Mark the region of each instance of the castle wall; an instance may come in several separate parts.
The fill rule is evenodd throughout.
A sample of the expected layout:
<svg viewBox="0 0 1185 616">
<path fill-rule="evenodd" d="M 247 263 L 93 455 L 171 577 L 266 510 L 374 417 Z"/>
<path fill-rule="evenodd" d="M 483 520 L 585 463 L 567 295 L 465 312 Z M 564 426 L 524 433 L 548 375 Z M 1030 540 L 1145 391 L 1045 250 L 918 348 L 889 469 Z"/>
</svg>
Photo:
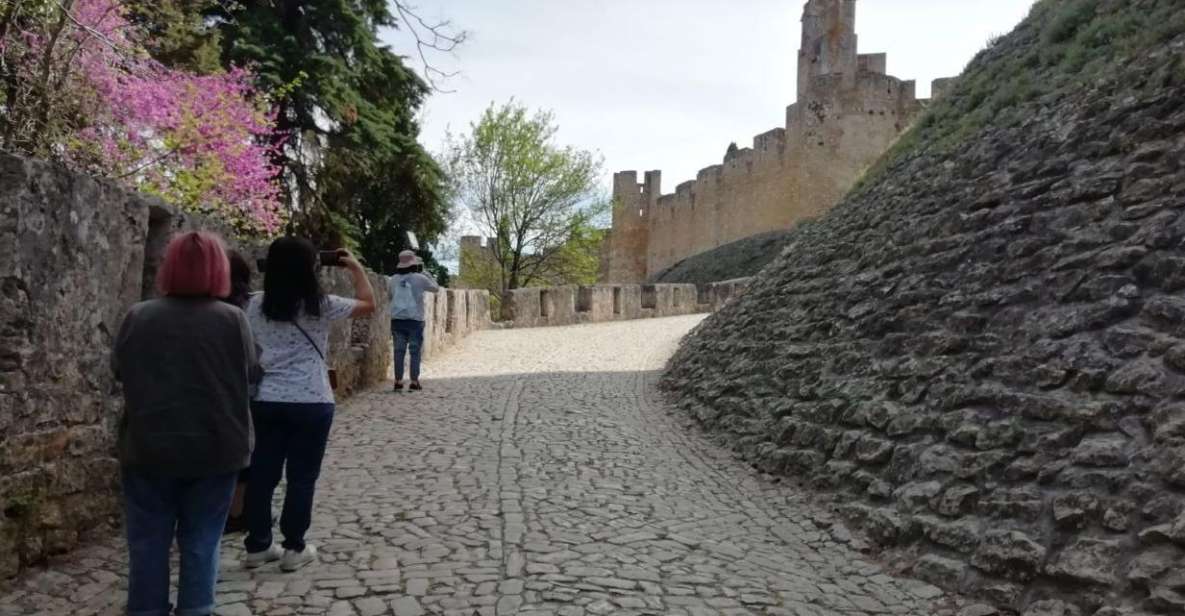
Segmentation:
<svg viewBox="0 0 1185 616">
<path fill-rule="evenodd" d="M 752 235 L 791 227 L 799 221 L 821 215 L 841 198 L 869 166 L 887 150 L 924 107 L 916 98 L 916 83 L 887 75 L 886 53 L 857 54 L 855 27 L 855 0 L 810 0 L 804 9 L 798 71 L 799 101 L 787 108 L 785 126 L 755 136 L 751 147 L 729 150 L 722 163 L 701 169 L 694 180 L 679 184 L 671 194 L 662 195 L 659 172 L 647 172 L 645 185 L 638 184 L 636 172 L 622 172 L 614 175 L 614 193 L 617 204 L 603 278 L 607 282 L 642 282 L 685 258 Z M 946 80 L 935 81 L 935 97 L 946 91 Z"/>
<path fill-rule="evenodd" d="M 832 76 L 815 78 L 813 100 L 790 108 L 788 126 L 755 136 L 752 147 L 731 152 L 722 164 L 701 169 L 695 180 L 678 185 L 674 193 L 658 197 L 650 217 L 645 269 L 646 274 L 633 280 L 642 280 L 688 257 L 749 236 L 775 229 L 786 229 L 799 221 L 820 215 L 843 196 L 863 171 L 887 149 L 921 108 L 914 96 L 915 85 L 883 74 L 862 73 L 853 90 Z"/>
</svg>

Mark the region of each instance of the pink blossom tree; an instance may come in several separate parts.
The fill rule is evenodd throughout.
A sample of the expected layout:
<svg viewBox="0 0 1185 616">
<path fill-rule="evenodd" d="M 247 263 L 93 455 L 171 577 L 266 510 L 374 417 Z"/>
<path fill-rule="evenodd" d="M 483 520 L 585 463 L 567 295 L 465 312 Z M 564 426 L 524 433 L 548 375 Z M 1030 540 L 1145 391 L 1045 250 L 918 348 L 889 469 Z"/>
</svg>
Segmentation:
<svg viewBox="0 0 1185 616">
<path fill-rule="evenodd" d="M 213 75 L 198 75 L 167 67 L 152 59 L 145 50 L 145 34 L 129 21 L 120 0 L 10 0 L 0 19 L 0 142 L 7 149 L 58 159 L 89 172 L 111 177 L 191 211 L 217 216 L 245 235 L 273 235 L 283 227 L 285 213 L 276 181 L 274 121 L 265 97 L 252 88 L 252 73 L 241 68 Z"/>
</svg>

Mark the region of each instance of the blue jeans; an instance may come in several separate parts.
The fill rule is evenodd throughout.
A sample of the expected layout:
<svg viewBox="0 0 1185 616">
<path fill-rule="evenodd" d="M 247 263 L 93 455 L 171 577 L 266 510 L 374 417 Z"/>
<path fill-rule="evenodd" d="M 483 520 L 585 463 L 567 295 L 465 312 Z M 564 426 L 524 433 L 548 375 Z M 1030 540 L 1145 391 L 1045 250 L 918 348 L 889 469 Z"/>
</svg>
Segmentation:
<svg viewBox="0 0 1185 616">
<path fill-rule="evenodd" d="M 402 380 L 404 371 L 404 360 L 406 352 L 410 349 L 410 380 L 419 381 L 423 339 L 424 321 L 405 319 L 395 319 L 390 322 L 394 340 L 395 360 L 394 374 L 397 382 Z"/>
<path fill-rule="evenodd" d="M 335 407 L 333 403 L 289 403 L 256 401 L 251 404 L 255 433 L 255 448 L 252 456 L 250 481 L 247 486 L 245 506 L 248 533 L 245 542 L 246 551 L 253 553 L 264 551 L 272 545 L 272 497 L 281 477 L 286 474 L 287 486 L 280 521 L 280 529 L 284 537 L 282 545 L 286 550 L 303 551 L 305 535 L 310 526 L 315 488 L 333 420 Z"/>
<path fill-rule="evenodd" d="M 127 615 L 132 616 L 168 616 L 170 612 L 169 594 L 170 580 L 169 554 L 175 537 L 180 549 L 180 566 L 176 615 L 181 616 L 205 616 L 213 613 L 215 605 L 215 586 L 218 578 L 220 542 L 236 480 L 236 473 L 193 479 L 158 478 L 125 468 L 122 473 L 129 555 L 129 571 Z"/>
</svg>

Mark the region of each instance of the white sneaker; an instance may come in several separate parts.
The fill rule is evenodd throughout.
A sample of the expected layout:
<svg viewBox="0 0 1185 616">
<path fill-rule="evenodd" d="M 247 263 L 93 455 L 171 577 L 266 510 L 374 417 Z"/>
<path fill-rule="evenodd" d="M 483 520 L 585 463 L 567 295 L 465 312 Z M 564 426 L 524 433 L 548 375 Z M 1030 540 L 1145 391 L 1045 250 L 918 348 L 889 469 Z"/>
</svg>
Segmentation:
<svg viewBox="0 0 1185 616">
<path fill-rule="evenodd" d="M 247 553 L 242 562 L 242 566 L 247 569 L 254 569 L 271 562 L 281 559 L 284 553 L 281 547 L 273 543 L 266 550 L 253 553 Z"/>
<path fill-rule="evenodd" d="M 304 550 L 298 552 L 293 550 L 285 550 L 282 558 L 280 567 L 282 571 L 289 572 L 295 571 L 317 560 L 316 556 L 317 552 L 315 546 L 311 544 L 306 544 Z"/>
</svg>

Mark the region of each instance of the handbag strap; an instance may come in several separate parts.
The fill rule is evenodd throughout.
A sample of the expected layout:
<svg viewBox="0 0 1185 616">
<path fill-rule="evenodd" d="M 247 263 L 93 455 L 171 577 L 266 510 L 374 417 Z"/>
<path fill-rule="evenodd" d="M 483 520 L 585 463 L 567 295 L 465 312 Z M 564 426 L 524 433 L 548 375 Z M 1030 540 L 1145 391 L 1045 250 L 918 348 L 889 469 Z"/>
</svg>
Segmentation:
<svg viewBox="0 0 1185 616">
<path fill-rule="evenodd" d="M 304 336 L 309 343 L 314 349 L 323 362 L 325 362 L 325 357 L 320 349 L 309 335 L 299 324 L 294 317 L 291 322 Z"/>
</svg>

